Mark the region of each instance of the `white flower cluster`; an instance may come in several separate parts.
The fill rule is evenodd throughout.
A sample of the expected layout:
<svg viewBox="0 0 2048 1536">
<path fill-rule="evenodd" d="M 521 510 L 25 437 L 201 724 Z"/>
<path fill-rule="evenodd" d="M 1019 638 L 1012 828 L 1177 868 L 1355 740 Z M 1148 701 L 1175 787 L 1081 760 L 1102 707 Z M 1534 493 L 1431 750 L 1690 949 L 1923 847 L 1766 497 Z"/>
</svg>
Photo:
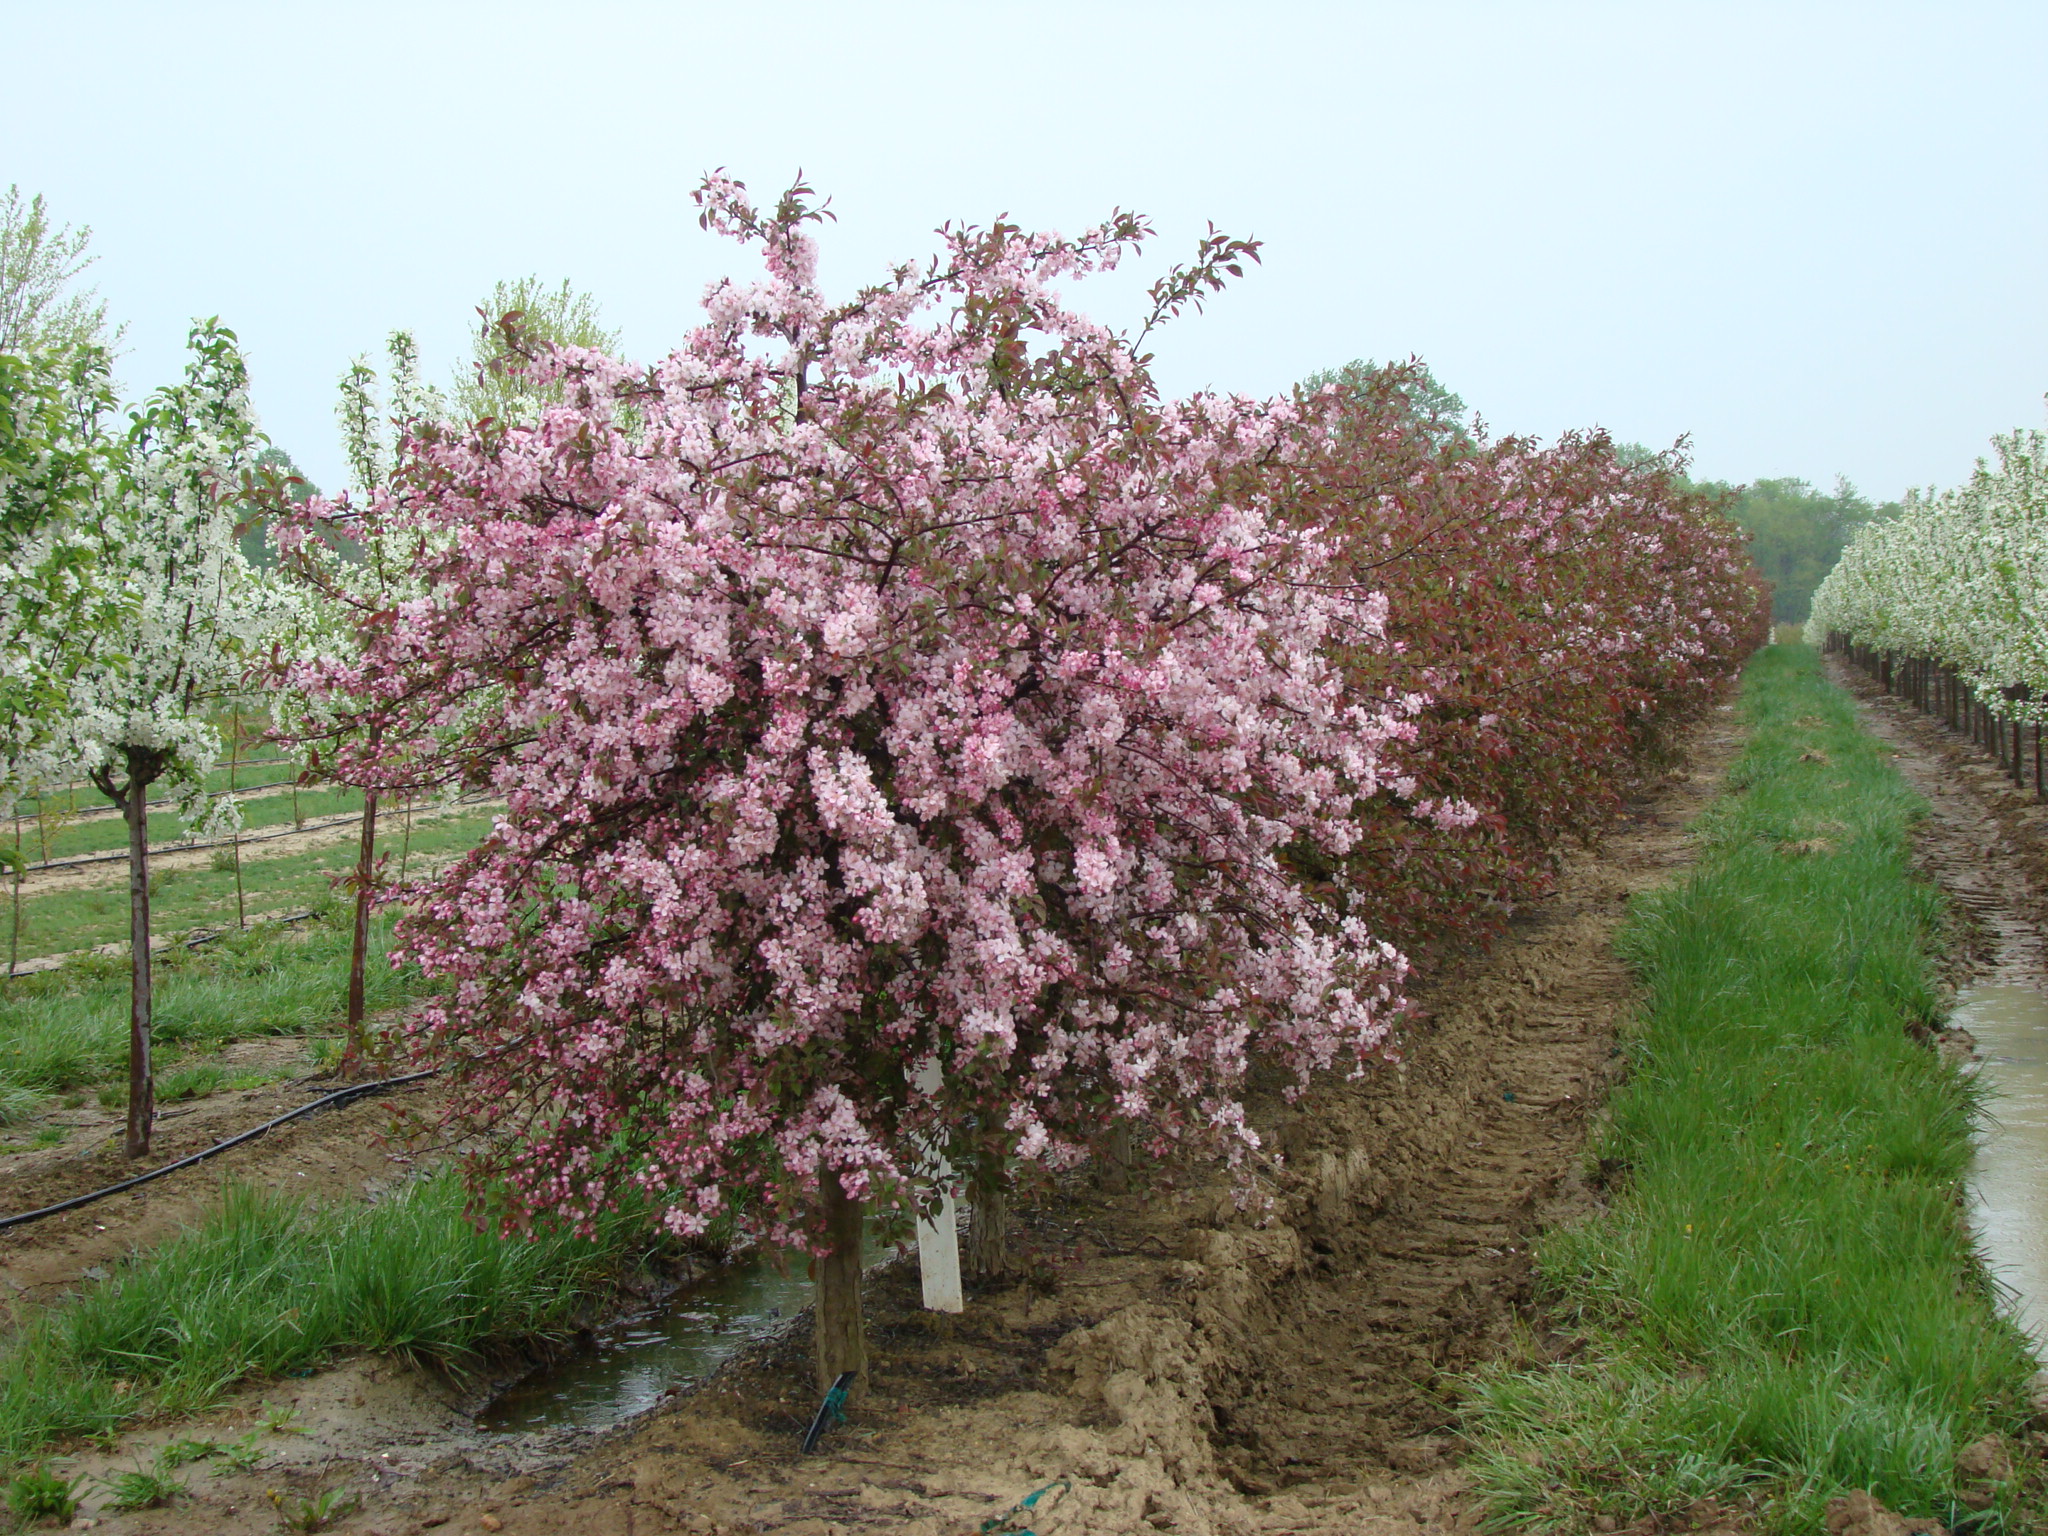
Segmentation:
<svg viewBox="0 0 2048 1536">
<path fill-rule="evenodd" d="M 105 352 L 84 346 L 67 352 L 34 351 L 0 356 L 0 808 L 53 773 L 54 732 L 64 709 L 70 673 L 124 604 L 121 584 L 111 581 L 101 559 L 105 540 L 95 507 L 117 450 L 104 422 L 114 404 Z"/>
<path fill-rule="evenodd" d="M 230 796 L 208 809 L 204 777 L 222 751 L 214 714 L 246 691 L 249 666 L 294 620 L 300 601 L 290 587 L 250 566 L 239 545 L 243 472 L 261 441 L 248 399 L 247 372 L 231 333 L 209 322 L 195 328 L 185 382 L 160 391 L 137 416 L 119 466 L 106 483 L 98 509 L 106 542 L 101 567 L 125 592 L 129 602 L 73 675 L 57 751 L 74 771 L 117 766 L 133 748 L 152 753 L 183 818 L 198 830 L 219 830 L 238 814 Z"/>
<path fill-rule="evenodd" d="M 1833 632 L 1875 649 L 1931 658 L 1953 669 L 1982 698 L 2025 689 L 2028 697 L 1998 704 L 2003 717 L 2039 724 L 2048 719 L 2048 515 L 2048 432 L 2023 430 L 1994 438 L 1995 460 L 1981 460 L 1969 483 L 1950 491 L 1908 496 L 1901 516 L 1865 526 L 1816 592 L 1807 636 L 1817 643 Z"/>
</svg>

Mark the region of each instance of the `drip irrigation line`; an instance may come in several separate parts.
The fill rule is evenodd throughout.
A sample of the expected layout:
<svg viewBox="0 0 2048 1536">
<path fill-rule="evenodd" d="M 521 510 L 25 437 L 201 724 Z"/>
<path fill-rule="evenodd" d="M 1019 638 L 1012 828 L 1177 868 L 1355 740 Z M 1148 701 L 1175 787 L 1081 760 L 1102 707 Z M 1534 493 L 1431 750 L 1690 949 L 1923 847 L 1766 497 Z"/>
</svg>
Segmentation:
<svg viewBox="0 0 2048 1536">
<path fill-rule="evenodd" d="M 84 1206 L 209 1159 L 260 1136 L 274 1128 L 324 1108 L 338 1105 L 438 1075 L 439 1067 L 358 1085 L 333 1092 L 212 1146 L 161 1167 L 107 1187 L 34 1210 L 0 1218 L 1 1231 Z"/>
</svg>

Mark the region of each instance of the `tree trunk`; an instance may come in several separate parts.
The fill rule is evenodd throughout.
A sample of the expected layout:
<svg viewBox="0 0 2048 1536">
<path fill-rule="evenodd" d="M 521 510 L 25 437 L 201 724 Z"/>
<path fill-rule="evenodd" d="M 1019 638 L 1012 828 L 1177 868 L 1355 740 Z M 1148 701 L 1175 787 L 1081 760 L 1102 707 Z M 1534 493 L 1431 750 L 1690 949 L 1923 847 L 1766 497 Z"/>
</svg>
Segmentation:
<svg viewBox="0 0 2048 1536">
<path fill-rule="evenodd" d="M 972 1187 L 967 1260 L 969 1272 L 979 1279 L 995 1279 L 1007 1272 L 1007 1242 L 1008 1220 L 1007 1195 L 999 1181 L 1000 1176 L 983 1173 L 977 1175 Z"/>
<path fill-rule="evenodd" d="M 231 854 L 236 890 L 238 929 L 246 930 L 245 888 L 239 849 L 240 818 L 238 810 L 236 822 L 231 834 Z M 231 801 L 236 799 L 240 748 L 242 744 L 242 729 L 238 709 L 230 716 L 231 752 L 229 794 Z"/>
<path fill-rule="evenodd" d="M 365 976 L 369 922 L 373 894 L 375 837 L 378 796 L 374 789 L 366 790 L 355 882 L 354 926 L 348 986 L 346 1020 L 346 1045 L 343 1064 L 344 1075 L 362 1067 L 370 1053 L 365 1028 Z"/>
<path fill-rule="evenodd" d="M 829 1388 L 843 1371 L 858 1373 L 852 1391 L 857 1394 L 866 1387 L 868 1362 L 864 1329 L 861 1287 L 864 1202 L 845 1195 L 836 1170 L 821 1168 L 819 1190 L 827 1252 L 812 1259 L 816 1296 L 814 1315 L 815 1360 L 820 1391 Z"/>
<path fill-rule="evenodd" d="M 402 886 L 408 879 L 410 834 L 413 820 L 414 798 L 412 791 L 408 790 L 403 801 L 401 860 L 399 881 Z"/>
<path fill-rule="evenodd" d="M 1128 1123 L 1120 1122 L 1113 1126 L 1108 1134 L 1101 1177 L 1102 1187 L 1108 1192 L 1120 1194 L 1128 1191 L 1131 1183 L 1130 1174 L 1135 1162 L 1135 1153 L 1132 1134 Z"/>
<path fill-rule="evenodd" d="M 15 975 L 19 957 L 19 931 L 21 916 L 21 888 L 23 877 L 23 859 L 20 815 L 15 815 L 15 856 L 12 885 L 12 913 L 10 931 L 10 945 L 9 976 Z"/>
<path fill-rule="evenodd" d="M 131 906 L 131 987 L 129 1081 L 125 1151 L 131 1160 L 149 1154 L 153 1121 L 153 1077 L 151 1063 L 151 1040 L 153 1009 L 147 806 L 147 788 L 154 775 L 142 772 L 136 751 L 127 750 L 127 793 L 121 807 L 128 826 Z"/>
</svg>

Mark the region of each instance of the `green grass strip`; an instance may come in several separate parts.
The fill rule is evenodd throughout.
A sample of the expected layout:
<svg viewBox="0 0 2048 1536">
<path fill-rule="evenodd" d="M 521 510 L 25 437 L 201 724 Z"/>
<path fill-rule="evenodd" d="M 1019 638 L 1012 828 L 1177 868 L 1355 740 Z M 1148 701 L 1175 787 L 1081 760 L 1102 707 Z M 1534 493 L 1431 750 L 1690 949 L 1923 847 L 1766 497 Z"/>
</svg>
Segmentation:
<svg viewBox="0 0 2048 1536">
<path fill-rule="evenodd" d="M 24 898 L 21 904 L 19 951 L 22 958 L 81 949 L 126 939 L 129 907 L 125 870 L 110 865 L 103 884 Z M 260 844 L 244 852 L 243 875 L 246 908 L 252 912 L 316 906 L 333 891 L 335 879 L 353 870 L 358 846 L 352 837 L 294 854 L 262 858 Z M 152 925 L 157 933 L 174 933 L 200 926 L 232 925 L 235 921 L 235 877 L 219 852 L 211 869 L 155 870 L 152 880 Z M 421 861 L 468 851 L 488 832 L 495 812 L 481 811 L 418 821 L 412 829 L 408 852 L 411 874 L 417 875 Z M 396 816 L 380 824 L 379 852 L 388 856 L 387 874 L 397 877 L 402 835 Z M 6 950 L 0 950 L 0 968 L 4 968 Z"/>
<path fill-rule="evenodd" d="M 1548 1296 L 1588 1346 L 1572 1364 L 1484 1373 L 1468 1401 L 1476 1477 L 1502 1527 L 1551 1532 L 1674 1512 L 1706 1496 L 1755 1506 L 1766 1531 L 1818 1531 L 1827 1499 L 1860 1488 L 1899 1512 L 2001 1530 L 2007 1509 L 1975 1514 L 1956 1503 L 1955 1454 L 1986 1433 L 2018 1434 L 2035 1365 L 2018 1330 L 2001 1312 L 1964 1222 L 1963 1181 L 1972 1156 L 1973 1085 L 1911 1033 L 1940 1018 L 1933 963 L 1944 917 L 1941 895 L 1910 872 L 1908 832 L 1923 808 L 1804 645 L 1772 645 L 1747 670 L 1742 704 L 1752 736 L 1698 830 L 1703 856 L 1690 879 L 1635 902 L 1621 942 L 1647 993 L 1625 1080 L 1594 1152 L 1621 1168 L 1602 1214 L 1544 1239 L 1537 1258 Z"/>
<path fill-rule="evenodd" d="M 270 924 L 227 935 L 201 950 L 170 949 L 159 953 L 155 981 L 153 1036 L 164 1068 L 246 1038 L 316 1034 L 340 1029 L 344 1017 L 351 936 L 347 913 L 338 908 L 307 931 L 282 930 Z M 126 1077 L 130 977 L 126 955 L 84 957 L 55 971 L 0 983 L 0 1095 L 11 1089 L 45 1096 Z M 388 959 L 392 918 L 381 914 L 372 923 L 365 975 L 367 1008 L 374 1014 L 425 994 L 430 986 L 415 967 L 393 968 Z M 165 1100 L 183 1095 L 172 1075 L 158 1089 Z M 20 1119 L 25 1111 L 18 1108 L 0 1119 Z"/>
<path fill-rule="evenodd" d="M 614 1279 L 649 1256 L 651 1241 L 644 1221 L 612 1216 L 593 1241 L 557 1230 L 506 1240 L 466 1219 L 460 1180 L 449 1171 L 372 1206 L 324 1207 L 235 1187 L 206 1226 L 124 1266 L 79 1297 L 35 1318 L 0 1351 L 0 1469 L 13 1468 L 60 1442 L 107 1437 L 152 1414 L 199 1412 L 242 1381 L 308 1370 L 348 1353 L 383 1350 L 419 1362 L 459 1366 L 493 1343 L 565 1331 Z"/>
<path fill-rule="evenodd" d="M 295 798 L 288 790 L 274 790 L 242 803 L 242 827 L 245 832 L 275 830 L 295 823 L 362 810 L 361 792 L 324 786 L 300 789 Z M 126 851 L 128 830 L 122 818 L 110 815 L 61 822 L 39 834 L 34 819 L 25 821 L 21 852 L 27 860 L 59 859 L 86 854 Z M 152 847 L 171 846 L 191 836 L 191 830 L 174 811 L 152 811 L 148 821 Z M 105 799 L 91 809 L 106 809 Z"/>
</svg>

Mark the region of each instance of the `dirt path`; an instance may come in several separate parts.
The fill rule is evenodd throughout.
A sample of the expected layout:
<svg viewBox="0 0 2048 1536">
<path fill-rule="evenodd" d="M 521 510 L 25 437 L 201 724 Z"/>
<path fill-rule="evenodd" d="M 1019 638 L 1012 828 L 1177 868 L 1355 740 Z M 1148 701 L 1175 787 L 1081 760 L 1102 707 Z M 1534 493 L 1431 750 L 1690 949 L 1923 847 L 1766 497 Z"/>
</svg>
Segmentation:
<svg viewBox="0 0 2048 1536">
<path fill-rule="evenodd" d="M 1119 1195 L 1079 1177 L 1049 1194 L 1019 1232 L 1017 1280 L 981 1289 L 958 1320 L 920 1312 L 909 1265 L 884 1272 L 870 1288 L 874 1390 L 817 1458 L 795 1454 L 811 1398 L 806 1340 L 795 1330 L 668 1407 L 600 1436 L 484 1436 L 432 1411 L 384 1375 L 367 1391 L 364 1365 L 269 1389 L 270 1402 L 299 1402 L 318 1428 L 251 1477 L 195 1481 L 195 1497 L 162 1511 L 102 1519 L 105 1531 L 255 1533 L 276 1527 L 262 1487 L 294 1496 L 345 1485 L 364 1494 L 364 1508 L 336 1528 L 359 1533 L 788 1533 L 879 1531 L 964 1536 L 1032 1490 L 1068 1479 L 1026 1522 L 1039 1536 L 1468 1531 L 1476 1524 L 1450 1451 L 1457 1373 L 1508 1348 L 1529 1284 L 1527 1241 L 1539 1226 L 1586 1206 L 1578 1171 L 1586 1124 L 1614 1069 L 1614 1032 L 1633 996 L 1610 942 L 1630 894 L 1667 882 L 1692 856 L 1685 825 L 1708 802 L 1737 743 L 1725 712 L 1696 740 L 1694 767 L 1646 793 L 1598 850 L 1569 856 L 1556 894 L 1519 917 L 1501 944 L 1424 990 L 1401 1067 L 1325 1087 L 1284 1114 L 1269 1100 L 1260 1122 L 1288 1154 L 1270 1211 L 1240 1215 L 1213 1171 L 1150 1167 Z"/>
</svg>

